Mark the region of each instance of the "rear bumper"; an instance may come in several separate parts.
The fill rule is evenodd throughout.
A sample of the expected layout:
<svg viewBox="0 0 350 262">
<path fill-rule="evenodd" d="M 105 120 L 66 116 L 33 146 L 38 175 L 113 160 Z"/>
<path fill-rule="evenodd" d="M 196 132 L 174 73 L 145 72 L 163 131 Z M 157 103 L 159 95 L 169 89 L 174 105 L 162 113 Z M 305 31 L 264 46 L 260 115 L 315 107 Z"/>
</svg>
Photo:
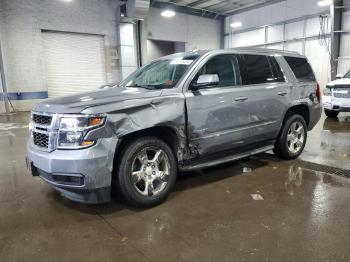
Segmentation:
<svg viewBox="0 0 350 262">
<path fill-rule="evenodd" d="M 309 112 L 310 116 L 309 117 L 309 122 L 308 129 L 309 131 L 317 124 L 321 117 L 322 112 L 322 108 L 321 104 L 314 104 L 316 105 L 312 105 L 309 109 L 310 109 Z"/>
<path fill-rule="evenodd" d="M 66 197 L 74 201 L 86 203 L 101 203 L 110 201 L 110 193 L 114 153 L 116 141 L 112 139 L 103 139 L 94 146 L 90 148 L 79 150 L 56 150 L 52 152 L 45 152 L 33 147 L 29 140 L 27 146 L 27 166 L 33 176 L 39 176 L 46 182 L 60 192 Z"/>
</svg>

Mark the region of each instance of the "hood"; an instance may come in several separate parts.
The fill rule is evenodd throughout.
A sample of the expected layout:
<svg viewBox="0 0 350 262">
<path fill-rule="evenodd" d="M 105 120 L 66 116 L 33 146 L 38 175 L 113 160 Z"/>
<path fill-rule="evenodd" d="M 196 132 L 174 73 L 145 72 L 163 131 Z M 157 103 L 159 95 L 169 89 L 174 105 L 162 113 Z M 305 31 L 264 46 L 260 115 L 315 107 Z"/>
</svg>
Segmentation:
<svg viewBox="0 0 350 262">
<path fill-rule="evenodd" d="M 34 111 L 51 113 L 79 113 L 85 109 L 96 106 L 101 105 L 136 99 L 149 98 L 153 97 L 160 96 L 163 90 L 151 90 L 143 88 L 135 88 L 115 87 L 117 88 L 112 88 L 95 91 L 92 92 L 82 93 L 70 96 L 48 99 L 34 106 L 33 109 Z"/>
<path fill-rule="evenodd" d="M 328 86 L 343 85 L 350 85 L 350 78 L 341 78 L 343 79 L 338 79 L 331 82 L 326 85 Z"/>
</svg>

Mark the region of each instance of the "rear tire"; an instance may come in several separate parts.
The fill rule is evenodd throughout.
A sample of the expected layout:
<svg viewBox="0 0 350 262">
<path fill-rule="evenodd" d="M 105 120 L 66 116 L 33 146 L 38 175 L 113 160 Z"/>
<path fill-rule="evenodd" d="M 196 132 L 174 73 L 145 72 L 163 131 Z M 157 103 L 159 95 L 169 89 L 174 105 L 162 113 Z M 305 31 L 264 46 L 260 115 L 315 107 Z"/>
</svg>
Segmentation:
<svg viewBox="0 0 350 262">
<path fill-rule="evenodd" d="M 288 160 L 297 158 L 302 152 L 305 146 L 307 138 L 307 128 L 306 123 L 304 119 L 301 115 L 295 114 L 288 117 L 285 121 L 283 125 L 278 138 L 275 144 L 275 148 L 273 150 L 276 156 L 282 159 Z"/>
<path fill-rule="evenodd" d="M 158 138 L 154 137 L 143 137 L 130 142 L 129 144 L 125 146 L 118 163 L 117 174 L 117 189 L 128 204 L 138 207 L 151 207 L 160 204 L 165 200 L 172 190 L 176 181 L 177 171 L 177 166 L 175 157 L 170 147 L 165 142 Z"/>
<path fill-rule="evenodd" d="M 326 109 L 324 109 L 324 111 L 327 117 L 334 118 L 336 118 L 338 116 L 339 112 L 337 111 L 330 110 Z"/>
</svg>

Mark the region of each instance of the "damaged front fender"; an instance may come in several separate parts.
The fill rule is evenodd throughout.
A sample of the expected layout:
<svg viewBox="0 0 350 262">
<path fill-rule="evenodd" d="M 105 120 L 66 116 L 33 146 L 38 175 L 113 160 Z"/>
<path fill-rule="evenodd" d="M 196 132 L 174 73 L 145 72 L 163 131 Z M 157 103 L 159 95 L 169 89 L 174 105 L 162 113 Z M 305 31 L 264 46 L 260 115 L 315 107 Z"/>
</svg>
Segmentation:
<svg viewBox="0 0 350 262">
<path fill-rule="evenodd" d="M 182 93 L 173 93 L 150 98 L 136 99 L 121 101 L 115 103 L 103 104 L 85 109 L 81 113 L 87 114 L 106 113 L 107 115 L 106 126 L 93 130 L 88 133 L 86 139 L 91 140 L 95 140 L 103 138 L 113 138 L 113 141 L 121 141 L 126 137 L 137 132 L 140 133 L 147 130 L 155 130 L 158 128 L 170 128 L 176 135 L 176 153 L 178 161 L 183 161 L 189 158 L 189 151 L 187 145 L 186 124 L 185 99 Z M 112 168 L 115 151 L 115 146 L 111 151 L 109 167 Z"/>
</svg>

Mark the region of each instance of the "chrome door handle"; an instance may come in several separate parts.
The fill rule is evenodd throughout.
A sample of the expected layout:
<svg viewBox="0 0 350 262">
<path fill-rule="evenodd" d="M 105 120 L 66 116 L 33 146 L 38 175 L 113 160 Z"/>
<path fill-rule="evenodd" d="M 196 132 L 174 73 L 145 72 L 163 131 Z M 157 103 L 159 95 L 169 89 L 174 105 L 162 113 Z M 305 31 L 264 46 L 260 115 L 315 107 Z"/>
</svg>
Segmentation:
<svg viewBox="0 0 350 262">
<path fill-rule="evenodd" d="M 284 96 L 288 93 L 285 91 L 280 91 L 279 90 L 278 95 L 283 96 Z"/>
<path fill-rule="evenodd" d="M 248 97 L 238 97 L 233 100 L 237 102 L 242 102 L 248 100 Z"/>
</svg>

